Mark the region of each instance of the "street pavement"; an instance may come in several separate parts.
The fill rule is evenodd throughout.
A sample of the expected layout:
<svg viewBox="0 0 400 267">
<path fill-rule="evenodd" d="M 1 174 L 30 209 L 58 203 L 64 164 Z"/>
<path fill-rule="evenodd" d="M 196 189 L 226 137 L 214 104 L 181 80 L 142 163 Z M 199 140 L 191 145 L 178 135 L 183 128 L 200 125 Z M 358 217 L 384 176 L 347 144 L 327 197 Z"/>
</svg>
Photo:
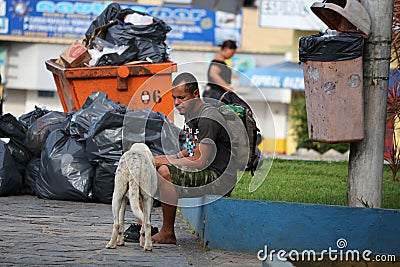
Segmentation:
<svg viewBox="0 0 400 267">
<path fill-rule="evenodd" d="M 110 204 L 39 199 L 35 196 L 22 195 L 18 196 L 0 197 L 1 212 L 0 217 L 0 266 L 156 266 L 262 266 L 256 255 L 213 249 L 204 248 L 196 237 L 191 231 L 190 227 L 178 213 L 176 224 L 177 245 L 168 245 L 154 244 L 152 252 L 144 252 L 137 243 L 127 243 L 114 249 L 106 249 L 105 247 L 111 235 L 112 227 L 112 213 Z M 153 209 L 152 222 L 154 226 L 161 227 L 161 208 Z M 126 216 L 126 228 L 136 220 L 131 211 L 127 209 Z"/>
</svg>

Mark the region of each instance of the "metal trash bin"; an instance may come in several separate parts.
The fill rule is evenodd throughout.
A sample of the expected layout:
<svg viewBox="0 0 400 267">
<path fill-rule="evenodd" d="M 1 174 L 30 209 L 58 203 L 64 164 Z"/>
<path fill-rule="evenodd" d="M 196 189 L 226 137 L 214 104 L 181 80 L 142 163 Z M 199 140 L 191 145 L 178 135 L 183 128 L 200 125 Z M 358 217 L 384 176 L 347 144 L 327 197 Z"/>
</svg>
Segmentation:
<svg viewBox="0 0 400 267">
<path fill-rule="evenodd" d="M 350 142 L 358 141 L 364 139 L 364 110 L 362 88 L 363 88 L 362 69 L 362 57 L 349 60 L 334 62 L 329 62 L 307 61 L 303 65 L 305 87 L 306 105 L 309 138 L 313 141 L 325 142 L 329 143 Z"/>
<path fill-rule="evenodd" d="M 65 112 L 75 111 L 80 109 L 87 98 L 94 92 L 103 92 L 107 94 L 109 98 L 126 105 L 131 108 L 136 109 L 148 108 L 163 113 L 173 122 L 173 108 L 174 108 L 171 90 L 172 80 L 172 73 L 177 71 L 177 67 L 176 63 L 170 62 L 160 63 L 130 64 L 119 66 L 109 66 L 70 68 L 66 68 L 56 63 L 54 59 L 48 59 L 45 63 L 48 70 L 52 72 L 63 108 Z"/>
<path fill-rule="evenodd" d="M 356 0 L 338 0 L 314 3 L 310 9 L 318 16 L 333 30 L 339 30 L 338 34 L 333 31 L 309 36 L 301 37 L 299 41 L 299 57 L 303 67 L 305 90 L 309 140 L 330 143 L 353 142 L 362 140 L 364 136 L 364 114 L 363 91 L 363 62 L 362 57 L 364 44 L 363 40 L 369 33 L 370 22 L 368 13 L 361 11 L 360 7 L 364 10 L 361 4 Z M 353 19 L 358 16 L 363 18 Z"/>
</svg>

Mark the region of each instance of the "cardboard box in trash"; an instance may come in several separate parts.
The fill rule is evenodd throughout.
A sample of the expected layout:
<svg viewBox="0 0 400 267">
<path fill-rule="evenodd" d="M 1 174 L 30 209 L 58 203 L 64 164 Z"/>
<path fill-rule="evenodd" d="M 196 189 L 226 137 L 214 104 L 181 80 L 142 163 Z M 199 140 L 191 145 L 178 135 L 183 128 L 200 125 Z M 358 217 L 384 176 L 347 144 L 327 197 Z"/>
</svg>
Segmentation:
<svg viewBox="0 0 400 267">
<path fill-rule="evenodd" d="M 91 57 L 89 53 L 87 48 L 78 41 L 76 39 L 60 56 L 62 62 L 58 61 L 58 63 L 63 63 L 59 65 L 62 65 L 66 67 L 73 67 L 71 68 L 85 66 L 91 59 Z"/>
</svg>

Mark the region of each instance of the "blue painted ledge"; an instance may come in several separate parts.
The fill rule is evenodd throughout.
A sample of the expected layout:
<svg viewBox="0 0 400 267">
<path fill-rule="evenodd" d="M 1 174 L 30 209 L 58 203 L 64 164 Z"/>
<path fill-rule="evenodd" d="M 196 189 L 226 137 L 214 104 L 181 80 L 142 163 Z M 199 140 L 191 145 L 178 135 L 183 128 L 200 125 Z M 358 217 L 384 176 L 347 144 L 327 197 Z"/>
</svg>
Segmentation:
<svg viewBox="0 0 400 267">
<path fill-rule="evenodd" d="M 251 253 L 256 253 L 267 246 L 269 250 L 312 250 L 319 252 L 330 249 L 335 250 L 357 250 L 362 251 L 369 250 L 374 254 L 387 254 L 400 255 L 400 210 L 368 208 L 280 202 L 257 201 L 222 198 L 211 203 L 208 198 L 214 196 L 207 196 L 203 198 L 181 199 L 182 213 L 207 247 Z M 342 248 L 337 246 L 338 239 L 346 240 L 346 246 Z M 209 204 L 201 206 L 204 202 Z"/>
</svg>

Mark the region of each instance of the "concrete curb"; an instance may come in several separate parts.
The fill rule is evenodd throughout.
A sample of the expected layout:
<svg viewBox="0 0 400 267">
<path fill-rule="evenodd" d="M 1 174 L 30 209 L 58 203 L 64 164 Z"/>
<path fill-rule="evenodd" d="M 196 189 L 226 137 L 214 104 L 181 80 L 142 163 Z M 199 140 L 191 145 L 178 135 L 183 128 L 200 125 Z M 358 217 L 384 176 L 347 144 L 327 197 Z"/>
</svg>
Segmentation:
<svg viewBox="0 0 400 267">
<path fill-rule="evenodd" d="M 309 250 L 320 252 L 329 248 L 338 249 L 340 240 L 347 245 L 339 249 L 348 250 L 371 251 L 375 254 L 389 254 L 400 255 L 400 229 L 395 226 L 400 225 L 400 210 L 335 206 L 294 203 L 242 200 L 222 198 L 204 206 L 198 206 L 202 199 L 192 199 L 186 201 L 192 201 L 198 207 L 188 208 L 183 208 L 183 215 L 208 247 L 251 253 L 256 253 L 261 250 L 267 245 L 269 250 L 284 250 L 289 251 L 294 249 L 298 251 Z"/>
</svg>

